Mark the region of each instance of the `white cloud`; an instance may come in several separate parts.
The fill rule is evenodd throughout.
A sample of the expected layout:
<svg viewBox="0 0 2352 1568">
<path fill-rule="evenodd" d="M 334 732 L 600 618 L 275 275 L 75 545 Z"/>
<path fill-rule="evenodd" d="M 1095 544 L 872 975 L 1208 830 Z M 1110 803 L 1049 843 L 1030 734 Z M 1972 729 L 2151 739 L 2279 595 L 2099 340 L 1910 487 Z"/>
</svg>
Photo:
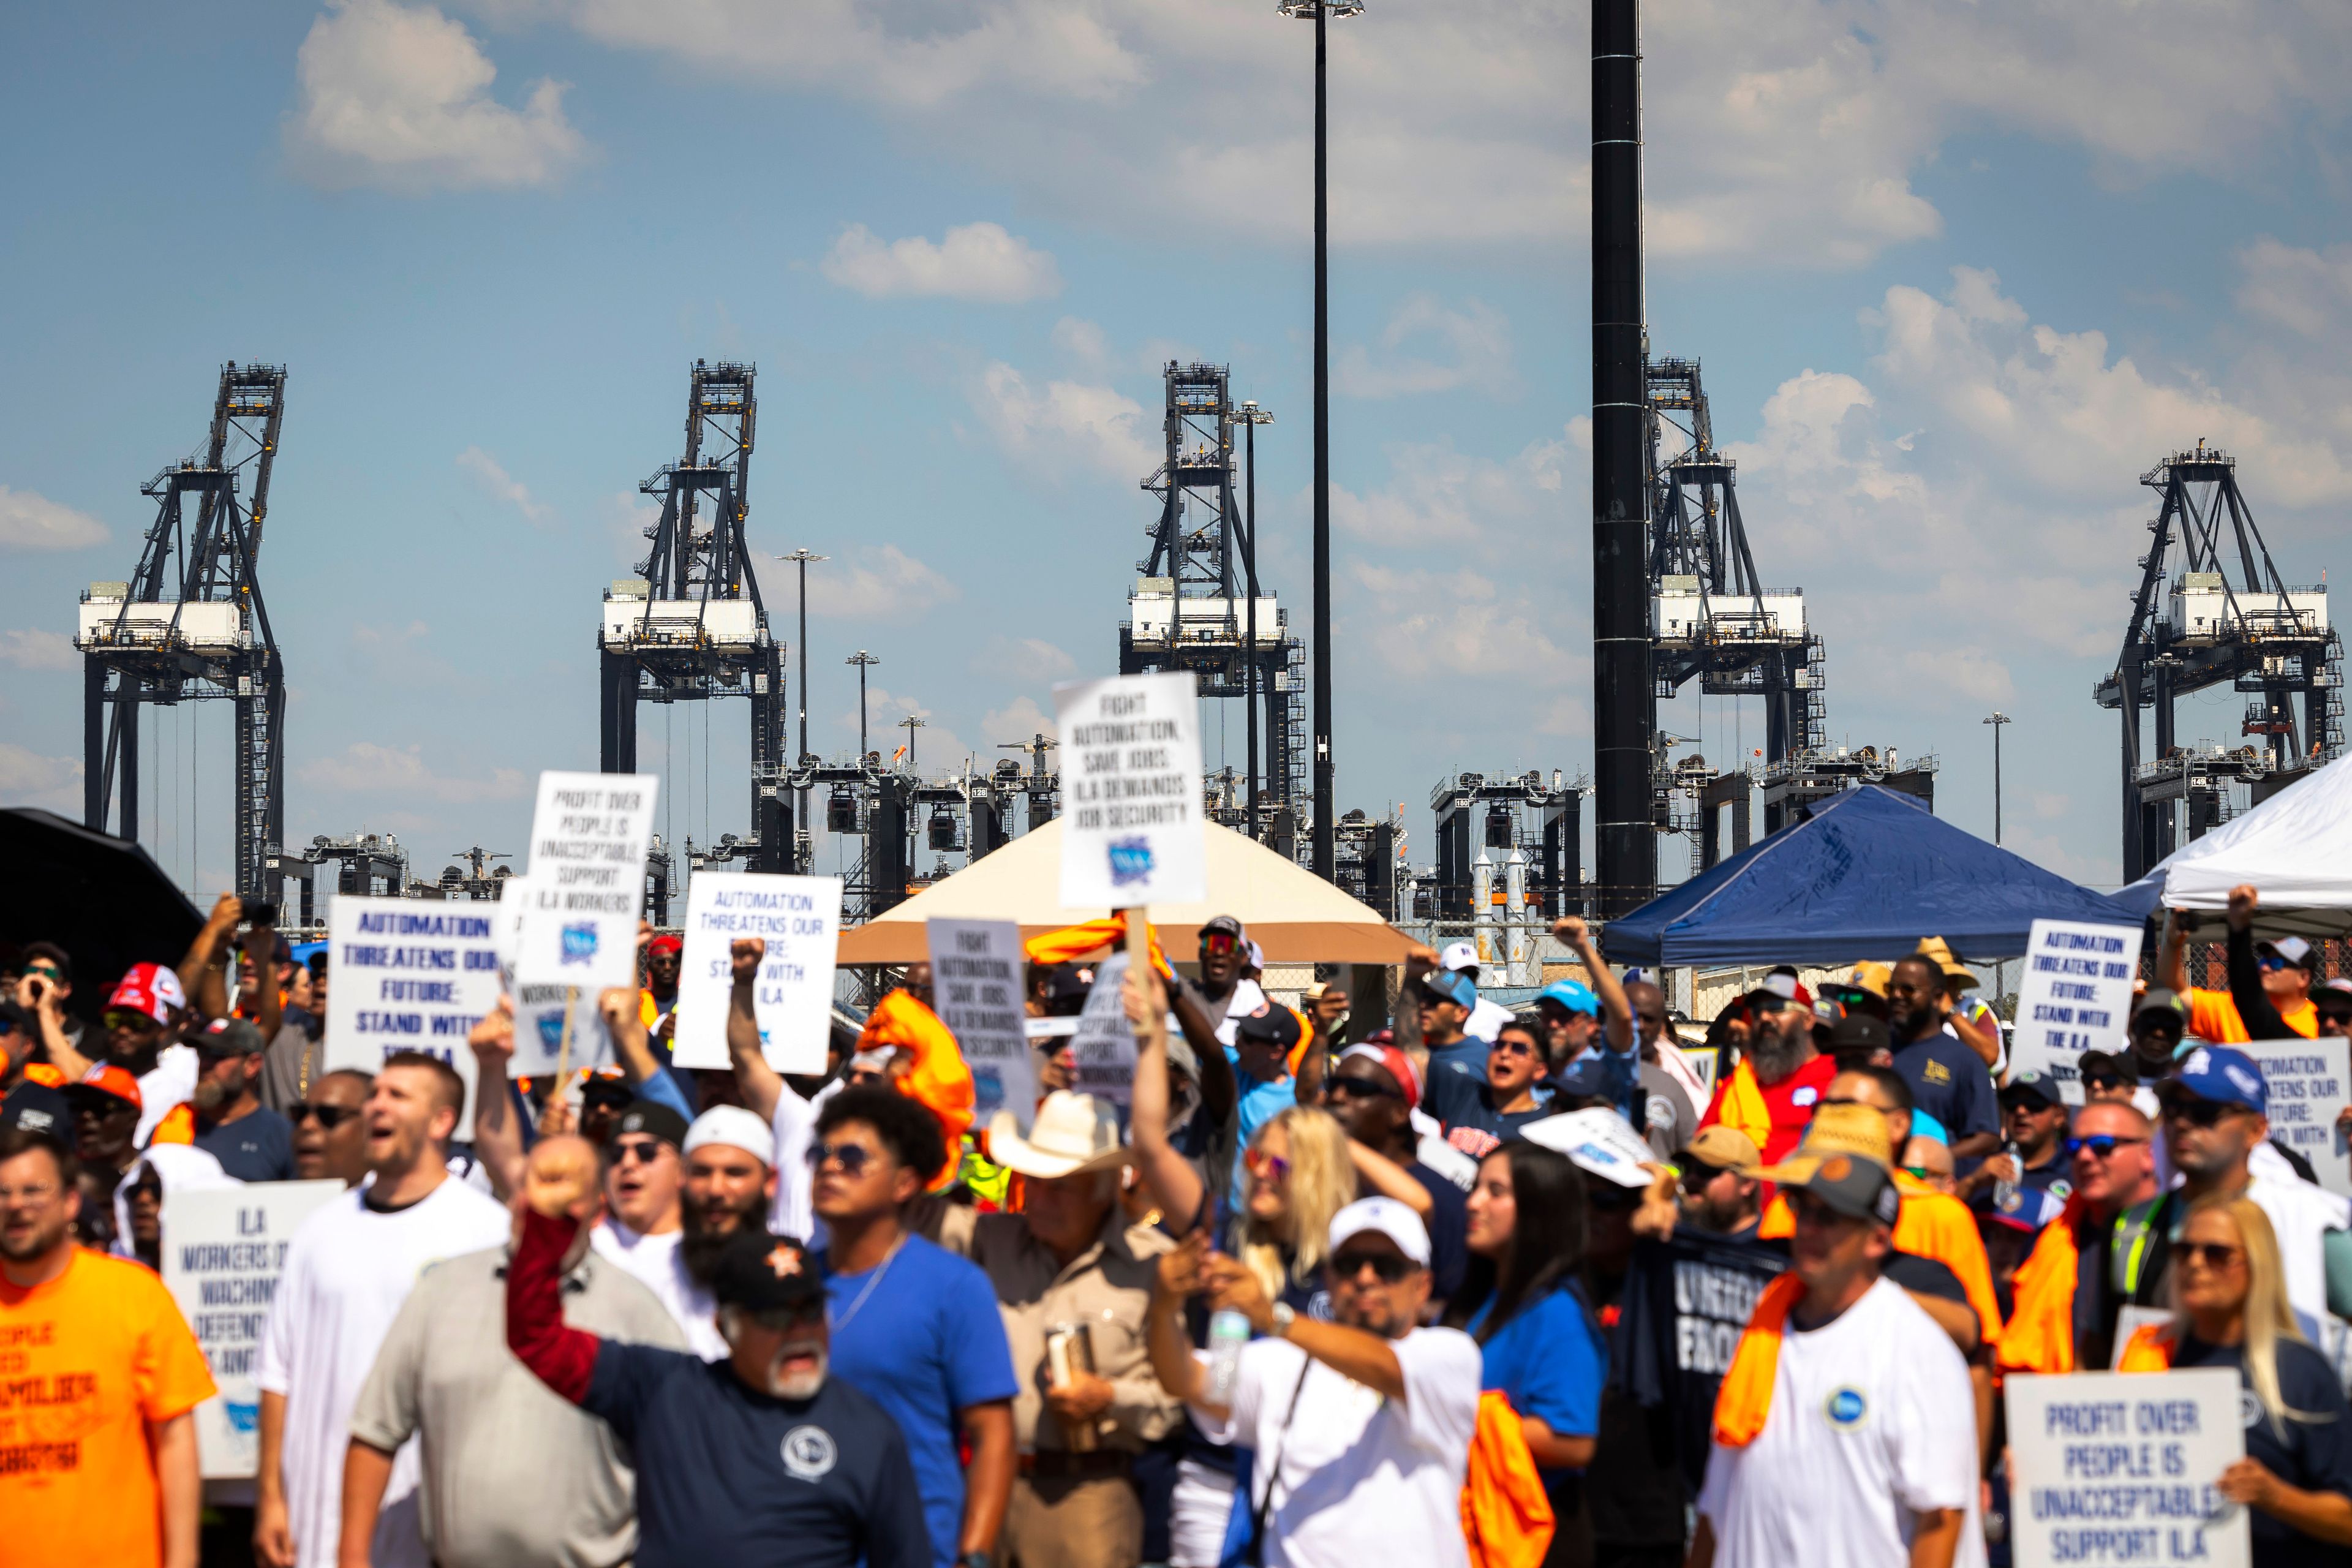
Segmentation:
<svg viewBox="0 0 2352 1568">
<path fill-rule="evenodd" d="M 879 752 L 887 763 L 909 742 L 910 731 L 899 722 L 909 716 L 923 721 L 911 734 L 913 755 L 919 772 L 927 777 L 961 767 L 968 757 L 975 755 L 954 728 L 943 721 L 930 706 L 917 699 L 874 685 L 868 691 L 870 748 Z M 853 710 L 848 721 L 856 722 Z"/>
<path fill-rule="evenodd" d="M 1018 742 L 1025 745 L 1034 735 L 1043 734 L 1051 740 L 1058 732 L 1055 718 L 1044 712 L 1034 699 L 1024 695 L 1003 708 L 992 710 L 982 718 L 982 726 L 996 756 L 1009 756 L 1014 753 L 1005 749 L 1008 743 Z"/>
<path fill-rule="evenodd" d="M 351 744 L 342 752 L 311 761 L 299 770 L 302 781 L 316 788 L 358 795 L 394 795 L 450 804 L 514 800 L 523 797 L 526 782 L 521 771 L 494 766 L 485 777 L 467 777 L 436 773 L 423 757 L 420 744 L 401 748 L 362 742 Z"/>
<path fill-rule="evenodd" d="M 651 535 L 649 531 L 658 524 L 661 508 L 634 489 L 613 492 L 606 500 L 607 536 L 617 565 L 634 574 L 649 552 Z"/>
<path fill-rule="evenodd" d="M 856 618 L 915 615 L 961 596 L 955 583 L 892 543 L 856 549 L 842 560 L 812 565 L 810 608 L 813 614 L 830 618 Z"/>
<path fill-rule="evenodd" d="M 26 670 L 64 670 L 78 668 L 80 658 L 68 636 L 42 629 L 12 629 L 0 632 L 0 664 Z"/>
<path fill-rule="evenodd" d="M 1073 316 L 1066 316 L 1057 321 L 1049 337 L 1055 348 L 1084 369 L 1097 370 L 1108 362 L 1109 353 L 1106 333 L 1098 324 L 1091 321 Z"/>
<path fill-rule="evenodd" d="M 1456 310 L 1425 293 L 1411 296 L 1392 313 L 1379 340 L 1382 353 L 1377 361 L 1362 344 L 1346 348 L 1333 365 L 1333 388 L 1342 395 L 1369 399 L 1445 392 L 1466 387 L 1492 395 L 1506 395 L 1518 389 L 1507 321 L 1500 312 L 1474 299 Z M 1406 345 L 1433 336 L 1443 345 L 1448 363 L 1398 352 Z"/>
<path fill-rule="evenodd" d="M 107 542 L 109 530 L 96 519 L 33 492 L 0 486 L 0 548 L 42 551 L 83 549 Z"/>
<path fill-rule="evenodd" d="M 1039 638 L 1015 638 L 1000 636 L 992 637 L 981 653 L 980 668 L 1010 679 L 1031 683 L 1046 681 L 1076 673 L 1076 660 L 1059 647 Z"/>
<path fill-rule="evenodd" d="M 940 243 L 919 235 L 886 243 L 862 224 L 851 224 L 843 232 L 819 268 L 828 280 L 871 299 L 937 297 L 995 303 L 1015 303 L 1055 297 L 1064 286 L 1054 258 L 992 221 L 949 228 Z"/>
<path fill-rule="evenodd" d="M 82 807 L 83 766 L 79 760 L 45 756 L 11 742 L 0 742 L 0 805 L 38 807 L 78 816 Z"/>
<path fill-rule="evenodd" d="M 1463 454 L 1450 442 L 1392 444 L 1388 449 L 1391 477 L 1386 485 L 1360 493 L 1335 483 L 1332 492 L 1332 517 L 1338 529 L 1374 545 L 1397 548 L 1452 544 L 1496 537 L 1538 517 L 1556 524 L 1586 503 L 1567 491 L 1562 469 L 1571 448 L 1568 439 L 1544 438 L 1530 443 L 1510 459 L 1501 461 Z"/>
<path fill-rule="evenodd" d="M 971 391 L 971 402 L 990 433 L 1007 454 L 1052 477 L 1060 478 L 1076 467 L 1118 479 L 1139 480 L 1156 470 L 1164 456 L 1155 422 L 1149 421 L 1141 405 L 1109 386 L 1066 380 L 1051 381 L 1040 391 L 1032 388 L 1026 377 L 1011 364 L 999 361 L 989 363 Z"/>
<path fill-rule="evenodd" d="M 406 6 L 385 0 L 335 0 L 315 20 L 297 56 L 297 102 L 283 129 L 289 163 L 302 177 L 324 188 L 373 187 L 408 194 L 435 189 L 510 188 L 551 184 L 585 155 L 585 141 L 563 115 L 562 86 L 545 79 L 532 84 L 520 108 L 509 107 L 489 95 L 497 68 L 465 26 L 432 5 Z"/>
<path fill-rule="evenodd" d="M 470 446 L 456 457 L 456 465 L 471 476 L 481 489 L 491 498 L 513 508 L 534 527 L 543 529 L 553 527 L 558 520 L 552 508 L 536 499 L 527 486 L 513 479 L 496 459 L 478 446 Z"/>
<path fill-rule="evenodd" d="M 2352 326 L 2352 245 L 2338 245 L 2323 251 L 2289 246 L 2266 236 L 2241 250 L 2237 258 L 2244 277 L 2237 295 L 2238 304 L 2252 314 L 2274 322 L 2305 339 L 2340 340 L 2347 326 Z"/>
</svg>

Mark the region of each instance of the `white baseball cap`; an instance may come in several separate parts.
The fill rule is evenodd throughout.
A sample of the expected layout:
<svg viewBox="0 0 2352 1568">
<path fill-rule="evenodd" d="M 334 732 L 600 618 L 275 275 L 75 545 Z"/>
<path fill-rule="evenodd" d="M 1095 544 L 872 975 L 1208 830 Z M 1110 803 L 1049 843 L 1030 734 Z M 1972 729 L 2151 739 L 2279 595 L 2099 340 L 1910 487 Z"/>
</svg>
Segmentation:
<svg viewBox="0 0 2352 1568">
<path fill-rule="evenodd" d="M 1418 1214 L 1400 1201 L 1381 1195 L 1353 1201 L 1333 1216 L 1328 1232 L 1329 1253 L 1336 1255 L 1349 1239 L 1366 1231 L 1376 1231 L 1391 1238 L 1408 1259 L 1425 1268 L 1432 1259 L 1428 1232 Z"/>
<path fill-rule="evenodd" d="M 1476 970 L 1482 966 L 1477 950 L 1474 942 L 1465 940 L 1449 943 L 1442 950 L 1440 962 L 1443 968 L 1449 971 Z"/>
<path fill-rule="evenodd" d="M 716 1144 L 737 1148 L 750 1153 L 772 1169 L 775 1163 L 774 1138 L 770 1125 L 751 1111 L 740 1107 L 721 1105 L 704 1111 L 688 1128 L 681 1151 L 681 1158 L 689 1156 L 700 1147 Z"/>
<path fill-rule="evenodd" d="M 2267 947 L 2288 963 L 2297 967 L 2310 968 L 2309 956 L 2312 952 L 2311 944 L 2303 938 L 2288 935 L 2257 943 L 2257 948 Z"/>
</svg>

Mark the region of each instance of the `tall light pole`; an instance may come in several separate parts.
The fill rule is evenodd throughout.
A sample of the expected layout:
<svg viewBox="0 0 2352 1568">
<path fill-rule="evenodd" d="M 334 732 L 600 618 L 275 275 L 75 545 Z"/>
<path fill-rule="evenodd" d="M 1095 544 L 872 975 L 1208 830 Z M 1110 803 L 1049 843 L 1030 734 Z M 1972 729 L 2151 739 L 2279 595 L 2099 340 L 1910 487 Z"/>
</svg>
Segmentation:
<svg viewBox="0 0 2352 1568">
<path fill-rule="evenodd" d="M 861 648 L 844 662 L 858 668 L 860 738 L 858 755 L 861 765 L 868 751 L 867 731 L 866 674 L 867 668 L 881 662 L 878 658 Z"/>
<path fill-rule="evenodd" d="M 1980 722 L 1993 727 L 1993 837 L 1997 847 L 2001 843 L 2002 832 L 2001 792 L 2001 727 L 2013 721 L 2008 716 L 1997 710 Z"/>
<path fill-rule="evenodd" d="M 1330 589 L 1326 34 L 1327 17 L 1360 16 L 1363 0 L 1284 0 L 1278 9 L 1283 16 L 1313 21 L 1315 29 L 1313 518 L 1312 546 L 1314 676 L 1311 720 L 1314 785 L 1312 870 L 1328 881 L 1337 876 L 1333 782 L 1330 620 Z"/>
<path fill-rule="evenodd" d="M 1274 423 L 1274 414 L 1261 409 L 1254 399 L 1242 403 L 1234 418 L 1244 425 L 1246 488 L 1244 552 L 1246 578 L 1245 642 L 1246 647 L 1245 689 L 1248 837 L 1255 841 L 1259 832 L 1259 818 L 1258 679 L 1256 611 L 1259 591 L 1255 569 L 1255 431 L 1258 426 Z"/>
<path fill-rule="evenodd" d="M 927 725 L 927 721 L 916 716 L 910 714 L 898 722 L 897 727 L 908 729 L 909 739 L 907 744 L 907 761 L 908 772 L 913 773 L 916 769 L 915 748 L 915 730 Z"/>
<path fill-rule="evenodd" d="M 802 547 L 788 555 L 778 557 L 779 562 L 796 564 L 799 568 L 798 662 L 801 670 L 797 757 L 800 765 L 805 765 L 808 755 L 807 715 L 809 668 L 806 620 L 806 570 L 809 563 L 829 559 Z M 808 791 L 804 788 L 796 793 L 796 828 L 798 836 L 804 838 L 810 830 Z"/>
</svg>

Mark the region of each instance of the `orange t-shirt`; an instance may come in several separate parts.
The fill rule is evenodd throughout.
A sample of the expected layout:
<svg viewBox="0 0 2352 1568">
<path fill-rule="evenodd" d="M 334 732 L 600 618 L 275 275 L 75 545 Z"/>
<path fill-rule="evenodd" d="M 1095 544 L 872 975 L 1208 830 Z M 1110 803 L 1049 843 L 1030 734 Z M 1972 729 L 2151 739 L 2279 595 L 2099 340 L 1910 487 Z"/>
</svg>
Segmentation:
<svg viewBox="0 0 2352 1568">
<path fill-rule="evenodd" d="M 2189 1034 L 2211 1043 L 2236 1044 L 2250 1043 L 2251 1037 L 2230 991 L 2192 988 L 2188 994 L 2190 1005 Z M 2287 1028 L 2306 1038 L 2316 1037 L 2317 1026 L 2315 1006 L 2307 996 L 2283 1007 L 2273 1002 Z"/>
<path fill-rule="evenodd" d="M 202 1352 L 176 1303 L 156 1275 L 137 1263 L 77 1248 L 63 1275 L 43 1285 L 20 1289 L 0 1278 L 0 1568 L 79 1562 L 118 1568 L 153 1568 L 162 1559 L 161 1500 L 145 1427 L 185 1413 L 216 1392 Z"/>
</svg>

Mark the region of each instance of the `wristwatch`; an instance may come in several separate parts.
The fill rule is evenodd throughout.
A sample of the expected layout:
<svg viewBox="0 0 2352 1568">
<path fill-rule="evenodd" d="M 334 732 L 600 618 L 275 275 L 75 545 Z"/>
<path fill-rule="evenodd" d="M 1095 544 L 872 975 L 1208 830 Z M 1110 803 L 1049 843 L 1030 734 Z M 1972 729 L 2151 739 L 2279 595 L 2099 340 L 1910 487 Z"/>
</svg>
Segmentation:
<svg viewBox="0 0 2352 1568">
<path fill-rule="evenodd" d="M 1286 1339 L 1297 1314 L 1294 1309 L 1286 1303 L 1278 1301 L 1270 1308 L 1271 1326 L 1270 1332 L 1275 1338 Z"/>
</svg>

